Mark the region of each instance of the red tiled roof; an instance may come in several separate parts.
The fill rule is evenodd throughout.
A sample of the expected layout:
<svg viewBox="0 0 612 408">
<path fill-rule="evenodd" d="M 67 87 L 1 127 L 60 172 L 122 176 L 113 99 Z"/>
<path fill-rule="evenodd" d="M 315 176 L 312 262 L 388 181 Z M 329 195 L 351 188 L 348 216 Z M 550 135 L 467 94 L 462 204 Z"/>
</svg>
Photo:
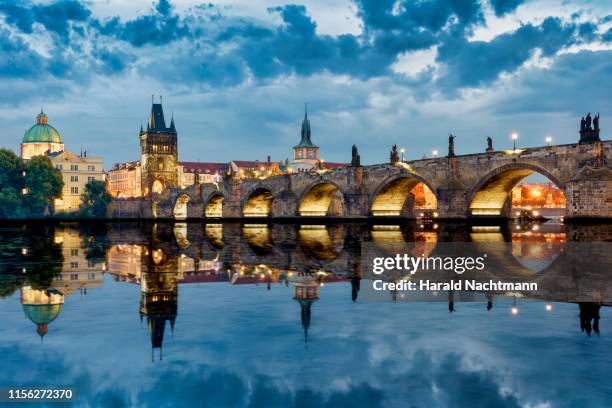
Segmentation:
<svg viewBox="0 0 612 408">
<path fill-rule="evenodd" d="M 183 166 L 185 172 L 191 172 L 198 171 L 206 173 L 212 173 L 217 172 L 221 173 L 223 172 L 227 172 L 229 165 L 228 163 L 218 163 L 196 162 L 178 162 L 179 165 Z"/>
<path fill-rule="evenodd" d="M 336 169 L 349 167 L 351 165 L 348 163 L 343 163 L 327 162 L 323 162 L 323 165 L 325 168 Z"/>
<path fill-rule="evenodd" d="M 238 167 L 245 168 L 255 168 L 262 167 L 262 166 L 266 168 L 272 165 L 273 164 L 279 164 L 275 162 L 259 161 L 246 161 L 234 160 L 233 163 L 235 163 Z"/>
</svg>

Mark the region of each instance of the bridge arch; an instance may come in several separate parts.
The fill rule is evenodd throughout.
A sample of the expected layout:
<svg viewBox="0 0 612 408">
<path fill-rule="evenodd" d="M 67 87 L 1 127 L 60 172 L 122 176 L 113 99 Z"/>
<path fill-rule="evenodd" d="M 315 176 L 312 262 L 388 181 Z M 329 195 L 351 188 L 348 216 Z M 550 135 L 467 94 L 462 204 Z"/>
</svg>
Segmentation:
<svg viewBox="0 0 612 408">
<path fill-rule="evenodd" d="M 177 198 L 173 207 L 173 215 L 175 219 L 180 220 L 185 220 L 188 216 L 188 204 L 190 197 L 186 194 L 180 194 Z"/>
<path fill-rule="evenodd" d="M 205 201 L 204 210 L 204 216 L 207 218 L 221 218 L 223 211 L 223 205 L 225 197 L 221 192 L 214 192 L 209 195 Z"/>
<path fill-rule="evenodd" d="M 496 168 L 488 173 L 476 183 L 468 195 L 468 216 L 503 216 L 508 215 L 512 189 L 525 178 L 535 173 L 539 173 L 550 180 L 554 184 L 565 193 L 565 185 L 554 175 L 545 168 L 529 163 L 514 162 Z"/>
<path fill-rule="evenodd" d="M 245 198 L 242 205 L 242 215 L 245 217 L 267 217 L 271 216 L 274 197 L 273 193 L 268 188 L 258 185 L 253 188 Z"/>
<path fill-rule="evenodd" d="M 299 206 L 298 211 L 300 216 L 342 216 L 344 213 L 344 199 L 342 191 L 336 183 L 324 180 L 318 180 L 304 189 L 298 200 Z"/>
<path fill-rule="evenodd" d="M 369 205 L 371 215 L 376 216 L 415 216 L 414 210 L 420 207 L 427 208 L 433 210 L 437 209 L 437 200 L 434 191 L 429 182 L 417 174 L 411 173 L 401 173 L 387 178 L 380 183 L 371 195 Z M 424 194 L 428 202 L 422 203 L 417 203 L 413 194 L 414 190 L 418 185 L 422 185 Z"/>
</svg>

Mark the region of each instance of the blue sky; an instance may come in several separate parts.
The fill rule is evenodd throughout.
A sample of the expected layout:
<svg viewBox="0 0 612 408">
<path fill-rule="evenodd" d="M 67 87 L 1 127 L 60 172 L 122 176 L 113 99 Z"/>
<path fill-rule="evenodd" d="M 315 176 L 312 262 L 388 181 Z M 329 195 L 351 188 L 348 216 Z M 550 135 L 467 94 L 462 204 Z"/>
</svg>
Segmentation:
<svg viewBox="0 0 612 408">
<path fill-rule="evenodd" d="M 435 0 L 412 1 L 394 0 L 232 1 L 215 2 L 106 0 L 79 2 L 68 0 L 38 2 L 0 0 L 0 111 L 4 124 L 0 145 L 16 149 L 25 130 L 33 124 L 41 105 L 62 135 L 68 150 L 78 151 L 82 146 L 92 154 L 104 156 L 107 168 L 114 162 L 138 159 L 138 129 L 147 118 L 152 94 L 163 95 L 166 115 L 174 114 L 179 135 L 179 160 L 219 161 L 291 157 L 291 146 L 298 141 L 304 101 L 309 103 L 314 142 L 321 146 L 321 157 L 329 161 L 348 161 L 352 144 L 358 144 L 363 163 L 385 162 L 393 142 L 407 149 L 407 158 L 418 158 L 434 149 L 444 152 L 449 131 L 455 133 L 458 154 L 483 151 L 489 134 L 498 149 L 511 146 L 510 133 L 519 132 L 521 146 L 541 146 L 548 134 L 558 143 L 576 142 L 580 115 L 601 111 L 604 137 L 612 94 L 612 4 L 608 1 Z"/>
</svg>

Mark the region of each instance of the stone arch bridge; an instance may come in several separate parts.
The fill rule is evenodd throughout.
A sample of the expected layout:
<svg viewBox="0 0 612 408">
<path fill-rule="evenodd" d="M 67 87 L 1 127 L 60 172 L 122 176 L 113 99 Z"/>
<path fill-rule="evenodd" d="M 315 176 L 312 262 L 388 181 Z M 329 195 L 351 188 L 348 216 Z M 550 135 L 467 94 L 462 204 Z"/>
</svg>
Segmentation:
<svg viewBox="0 0 612 408">
<path fill-rule="evenodd" d="M 612 141 L 597 141 L 593 143 L 559 145 L 506 151 L 500 151 L 375 165 L 348 167 L 343 169 L 280 175 L 261 179 L 243 179 L 228 177 L 218 184 L 197 184 L 185 189 L 170 189 L 144 198 L 115 200 L 112 210 L 114 218 L 202 219 L 329 217 L 359 218 L 383 216 L 414 218 L 426 214 L 443 219 L 459 219 L 475 217 L 510 217 L 510 190 L 529 174 L 538 173 L 548 178 L 564 192 L 566 200 L 566 218 L 612 218 Z M 435 196 L 433 205 L 424 209 L 415 202 L 413 189 L 420 182 Z"/>
</svg>

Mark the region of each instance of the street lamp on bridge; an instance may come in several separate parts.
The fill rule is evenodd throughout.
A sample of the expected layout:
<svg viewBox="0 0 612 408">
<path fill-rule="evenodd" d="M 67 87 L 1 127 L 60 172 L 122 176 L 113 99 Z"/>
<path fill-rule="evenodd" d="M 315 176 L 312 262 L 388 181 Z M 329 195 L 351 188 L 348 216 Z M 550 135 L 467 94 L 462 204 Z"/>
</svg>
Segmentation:
<svg viewBox="0 0 612 408">
<path fill-rule="evenodd" d="M 513 151 L 516 151 L 516 140 L 519 138 L 518 133 L 514 132 L 511 134 L 511 138 L 513 141 Z"/>
<path fill-rule="evenodd" d="M 403 148 L 400 149 L 401 155 L 401 161 L 403 164 L 404 160 L 404 155 L 405 149 Z"/>
<path fill-rule="evenodd" d="M 550 136 L 547 136 L 545 140 L 547 145 L 547 146 L 551 146 L 552 144 L 552 136 L 548 135 Z"/>
<path fill-rule="evenodd" d="M 438 150 L 437 149 L 433 149 L 435 150 L 432 150 L 432 155 L 435 159 L 436 158 L 438 154 Z"/>
</svg>

